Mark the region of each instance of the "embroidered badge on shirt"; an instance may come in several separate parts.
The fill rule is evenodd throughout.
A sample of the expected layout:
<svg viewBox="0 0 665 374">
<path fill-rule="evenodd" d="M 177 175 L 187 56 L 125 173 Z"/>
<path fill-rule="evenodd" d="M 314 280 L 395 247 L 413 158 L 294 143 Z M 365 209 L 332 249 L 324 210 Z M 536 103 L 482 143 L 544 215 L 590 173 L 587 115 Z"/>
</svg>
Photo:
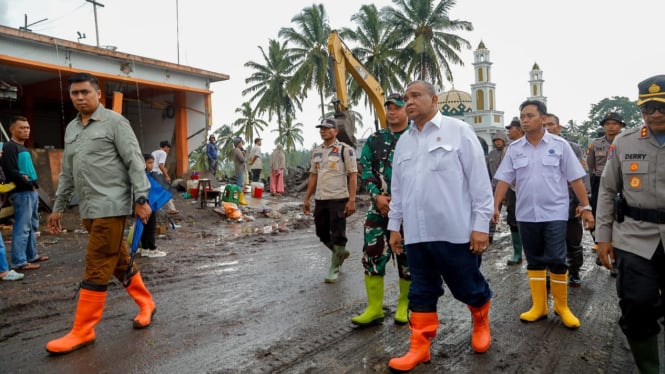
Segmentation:
<svg viewBox="0 0 665 374">
<path fill-rule="evenodd" d="M 609 148 L 607 154 L 607 158 L 608 160 L 612 158 L 613 155 L 615 150 L 615 147 L 612 143 Z"/>
<path fill-rule="evenodd" d="M 631 187 L 635 189 L 640 188 L 641 184 L 641 180 L 639 177 L 635 176 L 634 176 L 630 178 L 629 183 Z"/>
<path fill-rule="evenodd" d="M 550 154 L 551 155 L 555 153 L 555 150 L 551 148 L 548 150 L 549 155 Z"/>
<path fill-rule="evenodd" d="M 648 134 L 647 129 L 646 125 L 645 127 L 644 125 L 641 130 L 641 138 L 646 138 Z"/>
<path fill-rule="evenodd" d="M 634 172 L 638 170 L 639 168 L 638 163 L 634 162 L 632 163 L 631 163 L 629 168 L 631 169 L 629 170 Z"/>
</svg>

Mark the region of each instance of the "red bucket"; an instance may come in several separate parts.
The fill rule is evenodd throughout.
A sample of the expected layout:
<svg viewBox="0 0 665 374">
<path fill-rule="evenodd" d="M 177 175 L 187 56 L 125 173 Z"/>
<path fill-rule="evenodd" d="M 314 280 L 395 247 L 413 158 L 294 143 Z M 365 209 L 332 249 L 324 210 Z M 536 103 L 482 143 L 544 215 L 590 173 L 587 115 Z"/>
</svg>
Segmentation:
<svg viewBox="0 0 665 374">
<path fill-rule="evenodd" d="M 190 188 L 189 191 L 189 193 L 192 199 L 197 199 L 198 197 L 198 188 Z"/>
<path fill-rule="evenodd" d="M 261 187 L 256 186 L 254 189 L 253 193 L 253 197 L 256 198 L 262 198 L 263 190 L 263 188 Z"/>
</svg>

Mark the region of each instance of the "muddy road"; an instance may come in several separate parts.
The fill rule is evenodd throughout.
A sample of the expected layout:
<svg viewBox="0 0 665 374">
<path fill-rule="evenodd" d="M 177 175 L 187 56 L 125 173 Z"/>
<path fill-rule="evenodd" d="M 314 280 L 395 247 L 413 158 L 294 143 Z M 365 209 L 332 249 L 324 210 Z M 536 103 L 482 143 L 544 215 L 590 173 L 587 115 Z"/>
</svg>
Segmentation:
<svg viewBox="0 0 665 374">
<path fill-rule="evenodd" d="M 134 331 L 131 321 L 138 309 L 117 281 L 111 283 L 102 321 L 96 326 L 97 343 L 65 356 L 49 356 L 44 349 L 45 343 L 70 331 L 76 305 L 75 293 L 84 267 L 84 247 L 88 234 L 81 232 L 74 212 L 66 214 L 68 232 L 54 237 L 42 229 L 39 251 L 52 257 L 40 270 L 26 272 L 23 281 L 0 283 L 0 372 L 7 373 L 388 373 L 387 360 L 408 350 L 409 328 L 392 323 L 398 291 L 396 269 L 391 267 L 386 278 L 386 321 L 381 325 L 363 329 L 354 328 L 349 319 L 364 309 L 366 300 L 360 261 L 363 215 L 367 205 L 360 196 L 359 211 L 348 222 L 351 256 L 344 265 L 338 284 L 323 283 L 331 253 L 316 240 L 311 218 L 299 216 L 300 197 L 264 198 L 249 201 L 255 221 L 229 224 L 209 208 L 201 209 L 178 197 L 177 204 L 182 213 L 175 218 L 180 227 L 169 231 L 156 244 L 169 255 L 163 258 L 137 258 L 144 279 L 158 306 L 152 327 Z M 470 347 L 471 316 L 466 307 L 446 293 L 439 303 L 440 328 L 433 343 L 431 364 L 418 366 L 412 373 L 636 373 L 625 338 L 617 326 L 618 311 L 614 280 L 607 271 L 596 266 L 590 249 L 590 236 L 585 233 L 585 261 L 582 287 L 569 290 L 570 307 L 583 324 L 576 332 L 566 329 L 550 308 L 550 318 L 533 324 L 520 323 L 519 314 L 531 306 L 525 267 L 509 267 L 504 264 L 511 251 L 508 229 L 501 225 L 493 246 L 485 253 L 482 268 L 494 292 L 490 315 L 493 339 L 487 354 L 474 354 Z"/>
</svg>

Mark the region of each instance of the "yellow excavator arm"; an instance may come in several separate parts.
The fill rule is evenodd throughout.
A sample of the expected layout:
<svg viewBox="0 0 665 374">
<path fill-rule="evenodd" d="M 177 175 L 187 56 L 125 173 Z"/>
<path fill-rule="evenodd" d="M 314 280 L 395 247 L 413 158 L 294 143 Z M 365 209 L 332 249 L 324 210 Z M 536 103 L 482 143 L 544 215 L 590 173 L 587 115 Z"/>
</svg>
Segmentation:
<svg viewBox="0 0 665 374">
<path fill-rule="evenodd" d="M 348 99 L 348 90 L 346 84 L 346 72 L 349 72 L 362 88 L 369 98 L 375 109 L 376 115 L 382 128 L 386 128 L 386 113 L 384 105 L 384 92 L 376 78 L 361 64 L 344 44 L 337 31 L 332 31 L 329 36 L 328 41 L 328 48 L 337 97 L 335 104 L 336 113 L 335 116 L 340 130 L 338 136 L 341 140 L 355 146 L 355 138 L 353 133 L 354 129 L 352 116 L 347 114 L 349 104 Z M 349 139 L 347 140 L 343 139 L 346 135 Z"/>
</svg>

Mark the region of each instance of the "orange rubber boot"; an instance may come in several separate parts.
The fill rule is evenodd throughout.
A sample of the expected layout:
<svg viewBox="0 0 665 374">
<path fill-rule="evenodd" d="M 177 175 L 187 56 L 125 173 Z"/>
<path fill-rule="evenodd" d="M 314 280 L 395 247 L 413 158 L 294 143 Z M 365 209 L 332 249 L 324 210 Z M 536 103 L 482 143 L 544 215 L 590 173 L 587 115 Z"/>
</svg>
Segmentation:
<svg viewBox="0 0 665 374">
<path fill-rule="evenodd" d="M 134 299 L 135 303 L 139 306 L 140 310 L 133 321 L 133 327 L 137 329 L 147 328 L 152 323 L 152 317 L 156 311 L 156 307 L 151 295 L 144 284 L 140 273 L 136 273 L 131 279 L 129 285 L 126 289 L 130 296 Z"/>
<path fill-rule="evenodd" d="M 487 351 L 491 344 L 491 338 L 489 318 L 490 300 L 488 300 L 482 307 L 474 307 L 468 304 L 468 307 L 472 314 L 473 322 L 473 327 L 471 341 L 472 348 L 477 353 L 483 353 Z"/>
<path fill-rule="evenodd" d="M 103 312 L 107 291 L 94 291 L 81 288 L 74 322 L 72 330 L 66 336 L 48 342 L 46 346 L 47 351 L 54 354 L 65 354 L 83 347 L 94 342 L 95 338 L 95 334 L 94 327 L 101 319 Z"/>
<path fill-rule="evenodd" d="M 414 312 L 412 311 L 410 315 L 410 327 L 411 331 L 410 344 L 410 350 L 403 356 L 398 358 L 394 358 L 389 361 L 389 368 L 400 371 L 409 371 L 421 363 L 429 363 L 430 359 L 430 354 L 431 340 L 436 336 L 436 332 L 439 324 L 437 312 Z"/>
</svg>

